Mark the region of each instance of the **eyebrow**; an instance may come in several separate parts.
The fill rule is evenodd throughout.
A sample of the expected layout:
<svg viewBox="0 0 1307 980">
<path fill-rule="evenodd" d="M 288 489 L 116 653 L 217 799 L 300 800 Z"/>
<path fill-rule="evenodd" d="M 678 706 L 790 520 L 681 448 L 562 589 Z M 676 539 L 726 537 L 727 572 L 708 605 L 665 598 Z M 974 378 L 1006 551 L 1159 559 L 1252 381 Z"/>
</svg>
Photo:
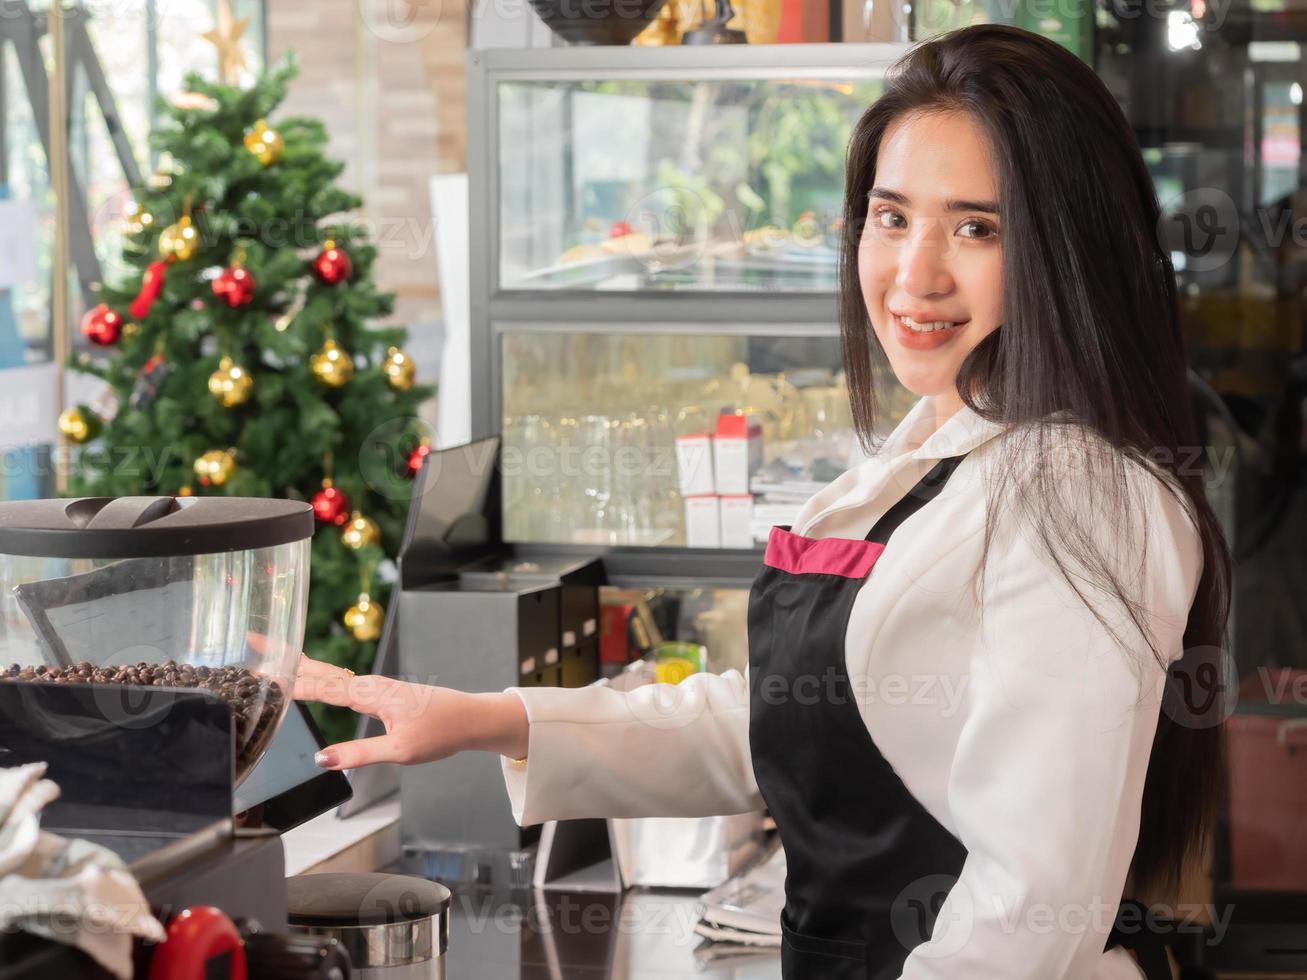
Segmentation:
<svg viewBox="0 0 1307 980">
<path fill-rule="evenodd" d="M 967 211 L 989 213 L 997 216 L 998 212 L 997 204 L 993 201 L 947 200 L 945 204 L 945 210 L 950 212 Z M 903 206 L 910 206 L 910 201 L 907 196 L 891 189 L 880 187 L 873 187 L 867 197 L 878 197 Z"/>
</svg>

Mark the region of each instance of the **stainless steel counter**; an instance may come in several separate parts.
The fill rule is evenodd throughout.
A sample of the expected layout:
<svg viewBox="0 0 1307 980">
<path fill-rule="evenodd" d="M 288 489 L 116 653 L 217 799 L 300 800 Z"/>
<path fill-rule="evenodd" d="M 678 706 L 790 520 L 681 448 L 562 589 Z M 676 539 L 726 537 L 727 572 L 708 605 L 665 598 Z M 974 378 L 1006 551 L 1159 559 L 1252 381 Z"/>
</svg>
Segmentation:
<svg viewBox="0 0 1307 980">
<path fill-rule="evenodd" d="M 496 892 L 484 887 L 456 891 L 451 910 L 451 931 L 447 975 L 450 980 L 677 980 L 780 980 L 779 952 L 775 950 L 714 958 L 707 952 L 714 947 L 692 932 L 698 892 L 634 889 L 622 895 L 566 892 Z"/>
</svg>

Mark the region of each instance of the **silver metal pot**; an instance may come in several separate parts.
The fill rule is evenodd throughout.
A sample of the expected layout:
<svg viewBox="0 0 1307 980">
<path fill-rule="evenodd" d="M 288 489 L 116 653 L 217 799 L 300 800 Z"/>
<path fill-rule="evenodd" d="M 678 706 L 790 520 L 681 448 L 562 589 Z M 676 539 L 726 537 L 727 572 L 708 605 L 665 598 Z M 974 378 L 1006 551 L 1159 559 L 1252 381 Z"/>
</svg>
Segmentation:
<svg viewBox="0 0 1307 980">
<path fill-rule="evenodd" d="M 450 891 L 440 884 L 412 876 L 376 873 L 330 873 L 298 876 L 288 879 L 288 917 L 291 930 L 335 938 L 350 955 L 354 980 L 445 980 L 449 931 Z"/>
</svg>

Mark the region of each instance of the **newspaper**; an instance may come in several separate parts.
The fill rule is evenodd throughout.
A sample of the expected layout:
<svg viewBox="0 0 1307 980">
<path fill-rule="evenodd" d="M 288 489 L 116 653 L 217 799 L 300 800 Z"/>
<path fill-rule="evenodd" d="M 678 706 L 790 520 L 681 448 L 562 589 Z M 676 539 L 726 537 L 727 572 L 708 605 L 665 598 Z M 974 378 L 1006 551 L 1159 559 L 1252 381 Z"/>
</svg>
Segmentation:
<svg viewBox="0 0 1307 980">
<path fill-rule="evenodd" d="M 694 931 L 712 941 L 759 947 L 779 947 L 781 939 L 781 913 L 785 900 L 785 854 L 776 838 L 764 852 L 760 860 L 744 871 L 702 895 L 698 907 L 700 920 Z"/>
</svg>

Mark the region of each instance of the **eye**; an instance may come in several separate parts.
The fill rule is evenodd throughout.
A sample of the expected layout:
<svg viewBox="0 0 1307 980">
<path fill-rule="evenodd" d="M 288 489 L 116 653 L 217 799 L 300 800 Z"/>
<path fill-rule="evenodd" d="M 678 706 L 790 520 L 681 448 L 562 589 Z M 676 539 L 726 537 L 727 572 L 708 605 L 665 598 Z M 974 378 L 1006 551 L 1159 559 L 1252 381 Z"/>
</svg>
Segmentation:
<svg viewBox="0 0 1307 980">
<path fill-rule="evenodd" d="M 873 213 L 874 224 L 879 228 L 888 230 L 899 229 L 906 227 L 906 221 L 898 211 L 890 207 L 882 205 L 876 208 Z"/>
<path fill-rule="evenodd" d="M 965 238 L 984 239 L 997 237 L 997 230 L 986 222 L 976 219 L 970 219 L 962 224 L 958 229 Z"/>
</svg>

